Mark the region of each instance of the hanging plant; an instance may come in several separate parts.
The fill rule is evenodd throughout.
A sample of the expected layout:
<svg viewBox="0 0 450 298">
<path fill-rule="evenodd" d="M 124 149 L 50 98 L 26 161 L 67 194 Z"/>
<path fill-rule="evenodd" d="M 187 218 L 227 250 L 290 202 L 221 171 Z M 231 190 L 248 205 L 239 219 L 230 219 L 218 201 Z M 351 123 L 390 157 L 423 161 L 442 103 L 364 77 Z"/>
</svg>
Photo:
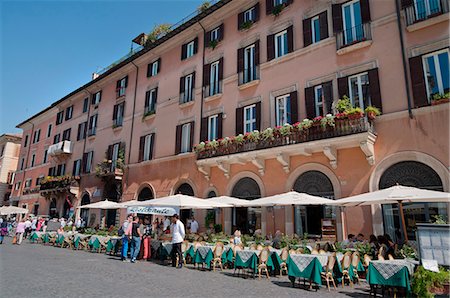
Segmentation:
<svg viewBox="0 0 450 298">
<path fill-rule="evenodd" d="M 219 40 L 215 39 L 210 41 L 209 40 L 209 44 L 208 46 L 214 50 L 217 46 L 219 42 L 217 41 Z"/>
</svg>

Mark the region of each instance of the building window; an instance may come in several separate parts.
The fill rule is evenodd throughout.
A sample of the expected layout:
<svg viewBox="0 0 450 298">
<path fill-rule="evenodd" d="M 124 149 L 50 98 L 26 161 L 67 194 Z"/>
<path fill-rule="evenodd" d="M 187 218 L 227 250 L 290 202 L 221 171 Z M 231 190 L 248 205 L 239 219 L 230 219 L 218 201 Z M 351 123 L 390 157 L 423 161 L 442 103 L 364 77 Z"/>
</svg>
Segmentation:
<svg viewBox="0 0 450 298">
<path fill-rule="evenodd" d="M 312 43 L 316 43 L 320 41 L 321 40 L 320 31 L 320 23 L 319 16 L 318 16 L 311 18 L 312 39 Z"/>
<path fill-rule="evenodd" d="M 65 174 L 65 164 L 61 164 L 57 166 L 56 175 L 59 176 L 64 176 Z"/>
<path fill-rule="evenodd" d="M 51 135 L 52 129 L 52 124 L 49 124 L 48 127 L 47 133 L 47 137 L 48 139 Z"/>
<path fill-rule="evenodd" d="M 256 11 L 255 7 L 252 7 L 244 12 L 243 15 L 244 23 L 253 22 L 255 21 L 255 16 Z"/>
<path fill-rule="evenodd" d="M 256 130 L 256 105 L 254 104 L 244 108 L 244 134 Z"/>
<path fill-rule="evenodd" d="M 208 139 L 209 141 L 218 139 L 218 119 L 219 119 L 218 115 L 215 115 L 208 117 Z"/>
<path fill-rule="evenodd" d="M 285 4 L 289 1 L 287 0 L 273 0 L 274 6 Z"/>
<path fill-rule="evenodd" d="M 84 153 L 83 156 L 83 172 L 85 173 L 89 173 L 91 172 L 93 157 L 93 151 L 89 151 L 91 152 Z"/>
<path fill-rule="evenodd" d="M 41 184 L 41 182 L 44 177 L 45 176 L 38 176 L 40 177 L 36 178 L 36 186 L 42 185 Z"/>
<path fill-rule="evenodd" d="M 446 49 L 441 51 L 436 52 L 423 56 L 423 62 L 425 82 L 426 84 L 427 95 L 430 100 L 436 95 L 448 93 L 450 91 L 449 86 L 450 82 L 449 73 L 450 72 L 449 65 L 449 51 L 450 50 Z"/>
<path fill-rule="evenodd" d="M 47 148 L 44 152 L 43 160 L 43 164 L 47 163 L 48 152 Z"/>
<path fill-rule="evenodd" d="M 40 133 L 41 131 L 42 130 L 38 129 L 34 132 L 33 139 L 33 143 L 35 143 L 39 142 L 40 137 Z"/>
<path fill-rule="evenodd" d="M 187 44 L 186 49 L 187 47 L 186 54 L 186 58 L 192 57 L 194 54 L 194 45 L 195 45 L 194 41 L 191 41 L 191 42 Z"/>
<path fill-rule="evenodd" d="M 429 16 L 432 16 L 441 13 L 441 5 L 440 0 L 414 0 L 414 8 L 416 16 L 416 20 L 421 20 L 429 18 Z"/>
<path fill-rule="evenodd" d="M 252 81 L 257 79 L 256 73 L 256 69 L 255 64 L 256 66 L 255 59 L 255 44 L 252 45 L 244 49 L 244 67 L 243 82 L 244 84 Z"/>
<path fill-rule="evenodd" d="M 62 141 L 70 141 L 71 132 L 71 128 L 64 130 L 63 133 L 62 137 Z"/>
<path fill-rule="evenodd" d="M 181 94 L 180 103 L 185 103 L 189 102 L 193 100 L 193 93 L 194 83 L 193 85 L 194 78 L 194 74 L 189 74 L 181 79 L 181 85 L 180 83 L 181 90 Z"/>
<path fill-rule="evenodd" d="M 57 113 L 56 125 L 58 125 L 62 123 L 64 118 L 64 111 L 61 111 Z"/>
<path fill-rule="evenodd" d="M 287 123 L 291 123 L 291 112 L 290 108 L 291 108 L 290 98 L 290 94 L 280 96 L 275 99 L 276 101 L 276 126 L 282 126 Z"/>
<path fill-rule="evenodd" d="M 367 72 L 348 77 L 349 91 L 349 95 L 352 105 L 359 107 L 364 110 L 366 106 L 371 105 L 370 97 L 369 82 L 368 73 Z"/>
<path fill-rule="evenodd" d="M 150 135 L 142 136 L 140 140 L 140 144 L 139 161 L 147 161 L 152 159 L 153 143 L 154 134 L 148 134 Z"/>
<path fill-rule="evenodd" d="M 25 158 L 22 158 L 21 161 L 20 166 L 20 170 L 23 170 L 25 165 Z"/>
<path fill-rule="evenodd" d="M 157 92 L 158 88 L 155 88 L 146 92 L 145 102 L 144 113 L 145 116 L 150 115 L 155 113 L 156 109 L 157 96 Z"/>
<path fill-rule="evenodd" d="M 87 122 L 83 122 L 78 125 L 77 141 L 82 140 L 86 138 Z"/>
<path fill-rule="evenodd" d="M 66 109 L 65 118 L 66 121 L 71 119 L 73 115 L 73 106 L 74 105 L 70 106 Z"/>
<path fill-rule="evenodd" d="M 53 144 L 55 144 L 59 143 L 60 139 L 60 134 L 56 134 L 54 137 Z"/>
<path fill-rule="evenodd" d="M 123 125 L 124 109 L 125 101 L 114 106 L 113 115 L 113 127 L 120 127 Z"/>
<path fill-rule="evenodd" d="M 182 45 L 182 52 L 181 59 L 184 60 L 196 54 L 198 49 L 198 38 L 195 38 L 195 39 L 187 43 Z"/>
<path fill-rule="evenodd" d="M 79 159 L 74 161 L 72 175 L 74 176 L 78 176 L 80 175 L 81 167 L 81 159 Z"/>
<path fill-rule="evenodd" d="M 124 96 L 126 91 L 128 80 L 128 76 L 125 77 L 117 81 L 116 88 L 116 93 L 117 97 L 119 97 Z"/>
<path fill-rule="evenodd" d="M 342 5 L 342 12 L 343 18 L 344 32 L 345 44 L 349 44 L 353 42 L 362 40 L 364 34 L 362 25 L 361 8 L 359 0 L 354 0 L 349 2 Z"/>
<path fill-rule="evenodd" d="M 27 135 L 26 134 L 24 141 L 24 147 L 27 147 L 28 145 L 28 140 L 29 136 Z"/>
<path fill-rule="evenodd" d="M 33 179 L 30 178 L 26 179 L 24 188 L 25 187 L 26 188 L 30 188 L 32 184 L 32 180 Z"/>
<path fill-rule="evenodd" d="M 92 104 L 94 105 L 98 105 L 100 103 L 101 99 L 102 91 L 97 91 L 99 92 L 94 93 L 92 99 Z"/>
<path fill-rule="evenodd" d="M 191 123 L 187 123 L 182 126 L 181 146 L 181 153 L 183 153 L 190 152 L 191 150 L 190 146 L 191 132 Z"/>
<path fill-rule="evenodd" d="M 215 61 L 217 62 L 212 63 L 210 67 L 210 89 L 209 96 L 211 96 L 220 93 L 219 82 L 219 61 Z"/>
<path fill-rule="evenodd" d="M 85 98 L 83 104 L 83 113 L 86 113 L 88 110 L 89 103 L 89 99 L 87 98 Z"/>
<path fill-rule="evenodd" d="M 15 190 L 18 191 L 20 189 L 21 181 L 17 181 L 19 182 L 15 183 Z"/>
<path fill-rule="evenodd" d="M 96 134 L 97 123 L 98 115 L 99 114 L 95 114 L 90 117 L 89 123 L 88 136 L 92 136 Z"/>
<path fill-rule="evenodd" d="M 154 63 L 149 64 L 147 77 L 150 77 L 155 76 L 159 73 L 160 65 L 160 59 L 157 59 L 159 60 L 152 62 Z"/>
<path fill-rule="evenodd" d="M 31 158 L 30 167 L 34 167 L 35 163 L 35 161 L 36 155 L 33 153 Z"/>
<path fill-rule="evenodd" d="M 113 171 L 115 170 L 117 165 L 117 161 L 119 157 L 120 145 L 120 143 L 115 143 L 110 147 L 111 149 L 107 151 L 109 151 L 111 155 L 110 158 L 112 162 L 111 167 L 112 165 L 111 170 Z"/>
<path fill-rule="evenodd" d="M 287 30 L 285 30 L 281 32 L 276 34 L 275 37 L 275 58 L 278 58 L 288 54 L 288 37 Z"/>
<path fill-rule="evenodd" d="M 210 32 L 210 41 L 214 41 L 219 40 L 219 32 L 220 28 L 218 27 L 214 29 Z"/>
<path fill-rule="evenodd" d="M 324 114 L 323 112 L 324 102 L 324 97 L 322 84 L 314 87 L 314 91 L 315 107 L 315 115 L 316 117 Z"/>
<path fill-rule="evenodd" d="M 48 176 L 52 177 L 57 176 L 56 167 L 50 167 L 48 170 Z"/>
</svg>

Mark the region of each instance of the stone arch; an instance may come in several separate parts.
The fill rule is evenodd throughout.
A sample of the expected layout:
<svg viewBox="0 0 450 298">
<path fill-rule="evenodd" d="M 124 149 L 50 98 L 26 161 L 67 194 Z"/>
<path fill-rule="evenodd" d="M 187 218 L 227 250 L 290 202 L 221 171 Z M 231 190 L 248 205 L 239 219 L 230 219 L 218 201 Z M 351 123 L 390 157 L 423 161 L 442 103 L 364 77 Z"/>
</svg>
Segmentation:
<svg viewBox="0 0 450 298">
<path fill-rule="evenodd" d="M 150 190 L 152 194 L 152 198 L 150 199 L 155 199 L 156 197 L 156 193 L 154 188 L 151 184 L 147 183 L 142 183 L 139 187 L 137 191 L 135 192 L 134 196 L 134 200 L 138 200 L 139 198 L 139 196 L 143 190 L 147 188 L 148 189 Z"/>
<path fill-rule="evenodd" d="M 267 194 L 266 193 L 263 181 L 262 180 L 259 176 L 252 172 L 248 171 L 242 171 L 244 172 L 240 172 L 231 178 L 228 184 L 226 192 L 228 196 L 232 196 L 232 193 L 233 189 L 237 182 L 243 178 L 250 178 L 254 180 L 258 185 L 260 190 L 260 194 L 262 198 L 263 197 Z"/>
<path fill-rule="evenodd" d="M 170 192 L 171 195 L 177 194 L 177 190 L 180 189 L 178 188 L 184 184 L 188 184 L 192 189 L 194 194 L 193 193 L 193 197 L 194 195 L 195 197 L 198 192 L 198 191 L 194 182 L 189 179 L 181 179 L 177 181 L 177 182 L 172 188 Z"/>
<path fill-rule="evenodd" d="M 208 188 L 204 191 L 204 193 L 203 197 L 206 198 L 211 198 L 210 193 L 213 192 L 217 195 L 215 196 L 219 196 L 219 193 L 216 187 L 213 186 Z"/>
<path fill-rule="evenodd" d="M 252 197 L 254 197 L 252 199 L 256 198 L 261 197 L 261 191 L 259 186 L 257 182 L 253 179 L 249 177 L 243 177 L 237 181 L 233 187 L 231 195 L 238 198 L 246 199 L 251 196 Z"/>
</svg>

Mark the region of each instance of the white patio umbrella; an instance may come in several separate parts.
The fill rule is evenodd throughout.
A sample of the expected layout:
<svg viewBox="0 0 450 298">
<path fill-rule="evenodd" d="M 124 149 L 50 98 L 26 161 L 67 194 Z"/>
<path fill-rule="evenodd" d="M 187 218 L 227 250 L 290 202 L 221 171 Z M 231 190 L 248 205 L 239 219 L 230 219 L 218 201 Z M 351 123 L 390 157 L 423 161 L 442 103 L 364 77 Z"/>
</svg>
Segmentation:
<svg viewBox="0 0 450 298">
<path fill-rule="evenodd" d="M 173 195 L 156 199 L 148 200 L 139 202 L 135 202 L 129 203 L 125 202 L 122 204 L 130 206 L 151 206 L 172 207 L 176 207 L 180 209 L 204 209 L 221 208 L 234 207 L 231 205 L 222 203 L 214 202 L 186 195 L 181 194 Z"/>
<path fill-rule="evenodd" d="M 333 200 L 328 199 L 316 196 L 309 195 L 304 193 L 300 193 L 295 191 L 291 191 L 289 192 L 280 194 L 259 199 L 248 201 L 243 205 L 247 207 L 268 206 L 278 206 L 301 205 L 332 205 Z"/>
<path fill-rule="evenodd" d="M 106 200 L 81 206 L 76 207 L 78 208 L 85 209 L 115 209 L 126 208 L 126 206 L 122 204 L 111 201 L 108 201 L 106 198 Z"/>
<path fill-rule="evenodd" d="M 14 206 L 4 206 L 0 208 L 0 215 L 20 214 L 26 214 L 28 213 L 28 209 L 18 207 Z"/>
<path fill-rule="evenodd" d="M 243 207 L 249 202 L 248 200 L 240 199 L 232 197 L 226 196 L 218 196 L 220 197 L 215 197 L 206 199 L 206 201 L 211 202 L 221 203 L 226 204 L 233 205 L 230 207 Z"/>
<path fill-rule="evenodd" d="M 353 196 L 334 201 L 333 204 L 341 206 L 358 206 L 378 204 L 399 204 L 399 208 L 403 231 L 405 236 L 405 240 L 408 241 L 405 220 L 403 210 L 403 203 L 416 203 L 439 202 L 450 203 L 450 193 L 435 191 L 404 186 L 398 185 L 389 188 Z"/>
</svg>

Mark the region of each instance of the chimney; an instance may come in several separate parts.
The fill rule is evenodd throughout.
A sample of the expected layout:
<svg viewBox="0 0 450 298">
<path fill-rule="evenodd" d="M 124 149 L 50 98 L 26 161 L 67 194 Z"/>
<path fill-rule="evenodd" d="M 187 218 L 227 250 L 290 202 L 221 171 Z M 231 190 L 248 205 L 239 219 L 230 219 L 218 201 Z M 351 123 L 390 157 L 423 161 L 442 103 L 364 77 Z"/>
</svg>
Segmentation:
<svg viewBox="0 0 450 298">
<path fill-rule="evenodd" d="M 94 72 L 93 74 L 92 72 L 92 80 L 94 80 L 100 76 L 98 73 Z"/>
</svg>

